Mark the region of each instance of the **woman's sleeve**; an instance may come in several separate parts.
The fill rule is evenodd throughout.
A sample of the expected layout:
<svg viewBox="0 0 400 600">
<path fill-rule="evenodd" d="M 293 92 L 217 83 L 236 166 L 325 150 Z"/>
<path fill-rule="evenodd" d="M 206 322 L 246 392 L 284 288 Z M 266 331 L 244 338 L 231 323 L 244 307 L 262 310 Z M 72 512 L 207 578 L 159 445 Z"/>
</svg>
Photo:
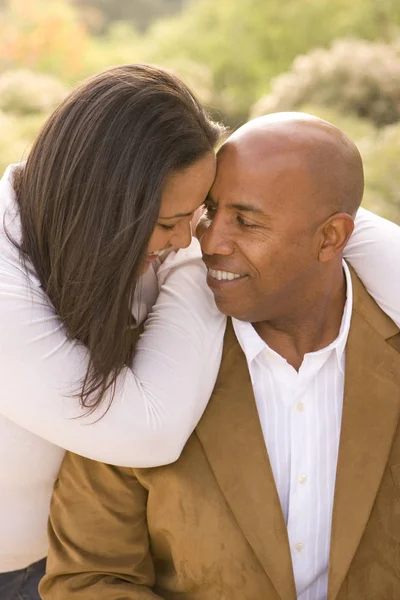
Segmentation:
<svg viewBox="0 0 400 600">
<path fill-rule="evenodd" d="M 121 466 L 147 467 L 170 463 L 176 460 L 200 418 L 210 397 L 219 368 L 226 319 L 218 312 L 206 283 L 206 273 L 196 241 L 189 249 L 177 253 L 176 258 L 170 257 L 160 269 L 160 293 L 139 340 L 133 362 L 118 378 L 114 399 L 108 411 L 109 395 L 105 397 L 103 405 L 90 417 L 86 416 L 75 395 L 88 366 L 88 351 L 82 344 L 69 340 L 64 327 L 39 288 L 29 288 L 17 268 L 14 273 L 0 264 L 0 369 L 1 379 L 0 414 L 29 431 L 63 448 L 92 459 Z"/>
<path fill-rule="evenodd" d="M 370 294 L 385 313 L 400 327 L 400 227 L 393 223 L 361 207 L 356 215 L 354 231 L 345 249 L 344 257 L 352 266 Z"/>
</svg>

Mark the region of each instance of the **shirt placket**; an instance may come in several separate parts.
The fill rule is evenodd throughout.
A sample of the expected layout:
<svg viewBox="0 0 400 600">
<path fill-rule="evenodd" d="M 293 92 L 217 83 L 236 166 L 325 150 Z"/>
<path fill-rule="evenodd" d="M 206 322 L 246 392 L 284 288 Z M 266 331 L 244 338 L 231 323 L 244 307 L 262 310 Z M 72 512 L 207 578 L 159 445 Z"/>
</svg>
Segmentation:
<svg viewBox="0 0 400 600">
<path fill-rule="evenodd" d="M 312 499 L 312 483 L 310 479 L 310 470 L 309 449 L 311 433 L 310 428 L 310 407 L 303 389 L 298 383 L 291 412 L 290 431 L 291 452 L 290 471 L 290 483 L 288 521 L 288 534 L 297 591 L 300 592 L 309 573 L 311 555 L 310 548 L 308 514 Z"/>
<path fill-rule="evenodd" d="M 313 381 L 318 375 L 326 360 L 328 355 L 307 356 L 299 373 L 291 413 L 290 431 L 291 449 L 290 483 L 288 525 L 288 533 L 297 590 L 299 596 L 313 578 L 315 570 L 315 547 L 316 525 L 315 520 L 318 497 L 316 470 L 319 466 L 319 452 L 315 406 L 316 401 Z"/>
</svg>

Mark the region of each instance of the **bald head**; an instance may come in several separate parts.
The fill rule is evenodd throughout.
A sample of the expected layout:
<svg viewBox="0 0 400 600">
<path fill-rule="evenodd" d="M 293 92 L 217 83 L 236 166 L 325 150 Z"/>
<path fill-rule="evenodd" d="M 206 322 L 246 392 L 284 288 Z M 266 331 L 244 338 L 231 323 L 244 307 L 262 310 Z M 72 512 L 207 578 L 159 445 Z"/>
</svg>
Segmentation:
<svg viewBox="0 0 400 600">
<path fill-rule="evenodd" d="M 320 119 L 299 113 L 281 113 L 260 118 L 248 123 L 235 132 L 222 147 L 218 154 L 217 174 L 207 200 L 209 225 L 201 240 L 204 259 L 212 274 L 208 279 L 218 306 L 223 313 L 251 322 L 289 320 L 299 313 L 300 306 L 306 314 L 320 297 L 330 298 L 332 289 L 342 289 L 343 280 L 342 261 L 343 249 L 354 227 L 353 217 L 362 199 L 363 187 L 363 172 L 361 158 L 354 144 L 335 127 Z M 222 276 L 228 278 L 227 282 L 220 280 Z"/>
<path fill-rule="evenodd" d="M 274 164 L 276 168 L 276 179 L 292 178 L 292 189 L 307 188 L 307 198 L 302 198 L 300 194 L 293 196 L 293 201 L 301 201 L 305 210 L 320 210 L 330 214 L 337 212 L 343 212 L 354 215 L 361 203 L 364 185 L 362 160 L 355 144 L 336 127 L 322 119 L 303 113 L 286 112 L 268 115 L 252 120 L 240 128 L 229 138 L 220 151 L 220 159 L 229 153 L 234 158 L 262 185 L 266 164 Z"/>
</svg>

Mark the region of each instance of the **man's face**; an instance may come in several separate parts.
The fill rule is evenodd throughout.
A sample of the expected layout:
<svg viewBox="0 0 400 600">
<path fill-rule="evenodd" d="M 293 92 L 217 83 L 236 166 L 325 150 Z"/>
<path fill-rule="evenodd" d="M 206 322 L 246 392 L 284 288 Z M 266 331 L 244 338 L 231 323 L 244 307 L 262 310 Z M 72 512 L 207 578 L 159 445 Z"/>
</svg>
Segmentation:
<svg viewBox="0 0 400 600">
<path fill-rule="evenodd" d="M 296 299 L 301 295 L 318 268 L 318 251 L 315 233 L 322 219 L 317 210 L 309 210 L 314 203 L 310 199 L 315 192 L 311 184 L 309 172 L 295 153 L 272 152 L 257 165 L 233 144 L 227 142 L 219 153 L 217 175 L 206 203 L 210 225 L 201 238 L 204 262 L 208 268 L 208 284 L 214 294 L 217 306 L 225 314 L 245 321 L 254 322 L 283 318 L 296 308 Z"/>
</svg>

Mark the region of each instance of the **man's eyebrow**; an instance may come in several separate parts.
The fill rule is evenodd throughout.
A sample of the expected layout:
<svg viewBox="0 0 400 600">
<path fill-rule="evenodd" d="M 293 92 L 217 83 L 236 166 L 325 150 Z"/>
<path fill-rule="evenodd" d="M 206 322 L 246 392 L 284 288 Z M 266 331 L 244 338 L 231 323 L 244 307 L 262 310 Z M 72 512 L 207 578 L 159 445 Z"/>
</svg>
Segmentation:
<svg viewBox="0 0 400 600">
<path fill-rule="evenodd" d="M 251 213 L 265 216 L 265 213 L 258 207 L 252 204 L 231 203 L 227 205 L 227 209 L 232 209 L 237 210 L 241 212 L 251 212 Z M 216 207 L 219 205 L 209 194 L 205 200 L 205 204 L 210 204 Z"/>
<path fill-rule="evenodd" d="M 241 212 L 250 212 L 255 214 L 264 215 L 265 215 L 264 211 L 263 211 L 258 207 L 254 205 L 250 204 L 232 203 L 227 205 L 227 208 L 233 209 L 237 210 Z"/>
<path fill-rule="evenodd" d="M 167 216 L 163 217 L 164 216 L 159 215 L 159 219 L 165 220 L 169 220 L 177 218 L 187 217 L 192 216 L 193 212 L 189 212 L 187 213 L 179 213 L 175 215 L 171 216 Z"/>
</svg>

